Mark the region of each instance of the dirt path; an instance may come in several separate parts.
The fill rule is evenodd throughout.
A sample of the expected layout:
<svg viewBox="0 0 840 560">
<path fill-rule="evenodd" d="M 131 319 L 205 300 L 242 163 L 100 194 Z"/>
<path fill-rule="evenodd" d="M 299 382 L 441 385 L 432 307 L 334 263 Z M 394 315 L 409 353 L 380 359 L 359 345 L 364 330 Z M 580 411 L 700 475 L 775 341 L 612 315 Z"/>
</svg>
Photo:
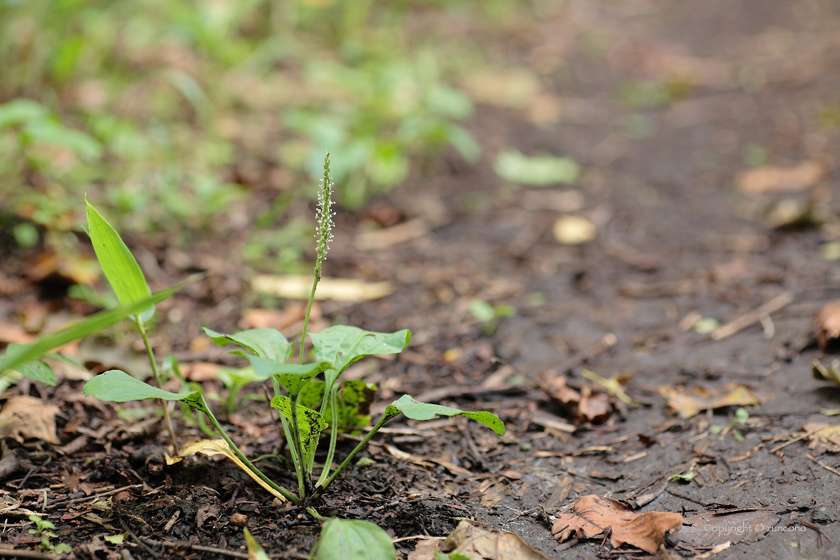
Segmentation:
<svg viewBox="0 0 840 560">
<path fill-rule="evenodd" d="M 770 513 L 774 531 L 747 531 L 714 558 L 834 558 L 840 549 L 838 460 L 829 443 L 810 450 L 808 438 L 780 447 L 800 435 L 808 422 L 834 422 L 819 411 L 840 408 L 839 390 L 811 376 L 811 361 L 824 358 L 810 333 L 813 317 L 824 304 L 840 296 L 838 265 L 822 258 L 821 245 L 839 236 L 836 162 L 840 100 L 840 18 L 836 2 L 722 1 L 708 2 L 573 2 L 541 23 L 510 31 L 508 56 L 536 67 L 545 89 L 522 110 L 482 106 L 472 126 L 489 157 L 503 147 L 574 157 L 585 169 L 578 186 L 538 189 L 509 185 L 492 174 L 489 160 L 474 169 L 446 157 L 425 177 L 380 204 L 380 211 L 402 213 L 429 229 L 425 235 L 378 251 L 361 250 L 355 221 L 343 216 L 325 274 L 394 281 L 396 294 L 366 305 L 322 304 L 323 316 L 374 330 L 412 329 L 411 350 L 393 362 L 378 361 L 353 373 L 380 385 L 383 400 L 398 392 L 466 408 L 491 409 L 507 421 L 509 433 L 501 440 L 475 426 L 449 421 L 430 427 L 399 424 L 370 454 L 377 464 L 353 470 L 327 498 L 327 510 L 375 521 L 398 537 L 447 535 L 466 516 L 519 535 L 550 558 L 612 558 L 597 539 L 558 551 L 548 520 L 588 493 L 628 500 L 631 491 L 656 482 L 662 494 L 640 510 L 691 514 L 759 509 Z M 181 466 L 163 467 L 158 451 L 140 433 L 114 445 L 92 435 L 81 449 L 39 464 L 36 449 L 30 479 L 6 479 L 6 498 L 33 510 L 44 506 L 78 558 L 119 558 L 120 548 L 105 544 L 100 537 L 133 530 L 122 558 L 172 557 L 173 551 L 196 559 L 229 557 L 199 547 L 235 549 L 244 543 L 233 514 L 245 514 L 252 531 L 276 557 L 305 558 L 318 531 L 313 523 L 270 499 L 228 464 L 203 460 Z M 737 405 L 682 419 L 666 402 L 659 389 L 713 391 L 736 382 L 760 400 L 745 423 L 715 434 L 710 427 L 731 425 Z M 812 164 L 823 170 L 798 192 L 746 193 L 735 177 L 750 168 L 744 160 L 790 167 Z M 79 386 L 70 384 L 53 396 L 77 395 L 63 410 L 75 432 L 64 431 L 63 443 L 114 421 L 112 413 L 78 397 Z M 594 422 L 578 421 L 540 388 L 561 377 L 593 405 L 606 405 Z M 829 218 L 824 226 L 777 228 L 771 212 L 782 199 L 809 201 Z M 230 421 L 254 454 L 270 451 L 277 439 L 268 419 L 247 413 Z M 566 212 L 588 218 L 597 228 L 597 239 L 580 245 L 562 246 L 552 234 L 555 221 Z M 494 333 L 486 336 L 468 309 L 471 299 L 516 306 L 518 315 L 501 319 Z M 769 302 L 779 308 L 726 338 L 695 332 L 713 319 L 724 325 Z M 232 328 L 242 315 L 236 306 L 201 309 L 189 322 Z M 620 374 L 633 405 L 622 404 L 582 376 L 585 368 L 607 378 Z M 19 523 L 26 518 L 11 516 L 4 543 L 35 543 Z M 193 331 L 177 326 L 175 349 L 184 355 Z M 99 416 L 86 431 L 73 426 L 75 417 Z M 234 278 L 232 287 L 214 279 L 214 290 L 241 291 Z M 97 495 L 113 491 L 106 506 L 90 505 Z M 687 556 L 703 551 L 702 544 L 678 549 Z M 54 497 L 41 504 L 42 489 L 52 485 Z M 405 540 L 400 553 L 407 554 L 418 541 Z M 690 472 L 694 479 L 664 481 Z M 411 457 L 394 458 L 396 448 Z"/>
</svg>

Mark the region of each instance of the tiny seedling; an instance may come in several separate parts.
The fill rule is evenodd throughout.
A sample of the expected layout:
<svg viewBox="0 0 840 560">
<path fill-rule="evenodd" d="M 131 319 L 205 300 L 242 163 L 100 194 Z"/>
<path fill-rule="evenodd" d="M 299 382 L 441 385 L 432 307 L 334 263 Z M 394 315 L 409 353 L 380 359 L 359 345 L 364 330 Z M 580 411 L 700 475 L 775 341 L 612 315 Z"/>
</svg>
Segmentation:
<svg viewBox="0 0 840 560">
<path fill-rule="evenodd" d="M 720 440 L 723 440 L 727 433 L 732 432 L 733 438 L 738 441 L 742 441 L 746 438 L 740 432 L 734 429 L 737 426 L 745 426 L 749 418 L 749 414 L 747 410 L 743 408 L 738 408 L 735 414 L 735 418 L 726 426 L 714 424 L 710 428 L 711 433 L 716 434 L 720 434 Z"/>
<path fill-rule="evenodd" d="M 50 540 L 58 537 L 52 530 L 56 529 L 55 525 L 51 522 L 43 519 L 39 516 L 33 514 L 28 517 L 30 521 L 34 522 L 36 527 L 28 530 L 29 534 L 40 536 L 41 540 L 40 546 L 43 551 L 57 553 L 67 553 L 72 552 L 72 548 L 68 545 L 64 543 L 52 544 Z"/>
<path fill-rule="evenodd" d="M 455 408 L 418 402 L 408 395 L 404 395 L 386 407 L 384 414 L 336 469 L 331 468 L 335 454 L 338 432 L 342 429 L 355 429 L 369 421 L 368 408 L 373 396 L 373 386 L 355 380 L 339 383 L 339 377 L 350 365 L 367 356 L 400 353 L 411 341 L 408 329 L 392 333 L 373 332 L 350 326 L 338 325 L 327 328 L 318 333 L 309 333 L 308 328 L 312 304 L 332 236 L 332 184 L 327 153 L 318 200 L 316 231 L 317 247 L 313 281 L 296 363 L 288 361 L 293 352 L 293 344 L 276 329 L 253 329 L 225 335 L 205 327 L 204 332 L 219 346 L 231 344 L 241 347 L 230 353 L 249 359 L 256 380 L 270 380 L 275 393 L 270 405 L 279 411 L 280 422 L 297 476 L 297 494 L 273 482 L 246 458 L 226 433 L 209 408 L 201 389 L 175 393 L 151 386 L 123 372 L 115 370 L 98 375 L 85 385 L 84 393 L 106 401 L 121 402 L 151 398 L 184 402 L 205 415 L 227 445 L 224 452 L 269 491 L 307 509 L 316 518 L 322 518 L 310 505 L 319 499 L 339 474 L 355 457 L 386 422 L 401 414 L 413 420 L 430 420 L 440 416 L 463 416 L 483 424 L 502 436 L 505 430 L 503 422 L 492 413 L 463 411 Z M 315 460 L 322 433 L 329 429 L 330 435 L 324 462 L 316 469 Z M 306 363 L 303 342 L 309 334 L 315 361 Z M 199 442 L 203 448 L 219 447 L 216 442 Z M 136 319 L 142 331 L 142 316 Z M 137 281 L 135 291 L 139 292 L 142 287 Z M 123 251 L 123 262 L 130 262 Z"/>
<path fill-rule="evenodd" d="M 517 312 L 516 307 L 506 304 L 492 305 L 480 299 L 473 299 L 469 305 L 469 311 L 475 318 L 483 324 L 482 333 L 487 336 L 492 335 L 495 331 L 501 318 L 515 316 Z"/>
</svg>

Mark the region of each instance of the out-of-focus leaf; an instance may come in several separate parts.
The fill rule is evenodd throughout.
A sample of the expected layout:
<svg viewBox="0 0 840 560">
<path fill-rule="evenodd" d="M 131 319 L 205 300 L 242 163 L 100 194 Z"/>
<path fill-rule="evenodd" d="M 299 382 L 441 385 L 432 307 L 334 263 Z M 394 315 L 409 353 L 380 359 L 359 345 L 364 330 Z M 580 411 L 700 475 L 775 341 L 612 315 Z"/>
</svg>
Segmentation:
<svg viewBox="0 0 840 560">
<path fill-rule="evenodd" d="M 564 183 L 570 184 L 576 181 L 580 173 L 580 167 L 575 161 L 569 158 L 546 155 L 531 157 L 526 156 L 515 150 L 505 150 L 498 155 L 493 165 L 494 170 L 500 177 L 511 182 L 531 186 L 549 186 Z"/>
<path fill-rule="evenodd" d="M 201 328 L 213 341 L 216 345 L 225 346 L 230 343 L 244 347 L 258 357 L 284 364 L 291 353 L 292 347 L 284 335 L 275 329 L 266 328 L 262 329 L 252 329 L 238 332 L 232 335 L 222 334 L 205 327 Z"/>
<path fill-rule="evenodd" d="M 112 370 L 96 376 L 84 385 L 83 392 L 85 396 L 93 396 L 102 400 L 112 402 L 125 402 L 153 398 L 168 400 L 182 400 L 193 394 L 192 392 L 180 393 L 173 393 L 150 385 L 131 376 L 121 370 Z"/>
<path fill-rule="evenodd" d="M 396 560 L 396 552 L 391 539 L 386 532 L 371 522 L 360 520 L 343 520 L 334 518 L 326 521 L 311 556 L 315 560 Z"/>
<path fill-rule="evenodd" d="M 37 120 L 47 117 L 49 113 L 45 107 L 38 103 L 29 99 L 19 98 L 0 105 L 0 130 L 19 124 Z"/>
</svg>

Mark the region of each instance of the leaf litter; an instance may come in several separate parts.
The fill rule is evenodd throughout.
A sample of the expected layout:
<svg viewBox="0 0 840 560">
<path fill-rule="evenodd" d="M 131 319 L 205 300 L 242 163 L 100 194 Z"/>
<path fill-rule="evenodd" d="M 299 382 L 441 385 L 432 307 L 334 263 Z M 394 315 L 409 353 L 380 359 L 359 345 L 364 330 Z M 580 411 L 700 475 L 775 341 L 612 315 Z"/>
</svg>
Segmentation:
<svg viewBox="0 0 840 560">
<path fill-rule="evenodd" d="M 717 389 L 709 390 L 699 387 L 687 392 L 671 387 L 665 386 L 659 388 L 660 394 L 667 399 L 668 406 L 677 411 L 682 419 L 689 419 L 704 410 L 715 409 L 731 406 L 748 406 L 761 404 L 761 400 L 748 388 L 737 383 L 730 383 L 725 386 Z"/>
</svg>

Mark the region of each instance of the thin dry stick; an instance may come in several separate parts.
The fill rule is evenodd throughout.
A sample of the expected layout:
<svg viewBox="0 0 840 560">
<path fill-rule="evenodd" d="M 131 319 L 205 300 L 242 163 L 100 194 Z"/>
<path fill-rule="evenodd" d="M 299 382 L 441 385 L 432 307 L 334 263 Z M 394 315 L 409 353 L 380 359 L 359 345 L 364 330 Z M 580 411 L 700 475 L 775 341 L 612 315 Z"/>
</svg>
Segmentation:
<svg viewBox="0 0 840 560">
<path fill-rule="evenodd" d="M 812 456 L 810 454 L 806 454 L 806 457 L 815 462 L 822 467 L 827 470 L 839 476 L 840 476 L 840 472 L 833 468 L 816 459 Z"/>
<path fill-rule="evenodd" d="M 768 316 L 772 313 L 780 310 L 793 302 L 795 297 L 792 292 L 784 292 L 759 307 L 716 329 L 710 335 L 712 340 L 718 341 L 733 335 L 750 326 L 761 321 L 763 317 Z"/>
<path fill-rule="evenodd" d="M 812 432 L 808 432 L 804 434 L 786 442 L 770 450 L 769 449 L 769 453 L 774 453 L 783 448 L 796 442 L 809 437 L 817 434 L 822 431 L 834 426 L 826 426 Z"/>
</svg>

